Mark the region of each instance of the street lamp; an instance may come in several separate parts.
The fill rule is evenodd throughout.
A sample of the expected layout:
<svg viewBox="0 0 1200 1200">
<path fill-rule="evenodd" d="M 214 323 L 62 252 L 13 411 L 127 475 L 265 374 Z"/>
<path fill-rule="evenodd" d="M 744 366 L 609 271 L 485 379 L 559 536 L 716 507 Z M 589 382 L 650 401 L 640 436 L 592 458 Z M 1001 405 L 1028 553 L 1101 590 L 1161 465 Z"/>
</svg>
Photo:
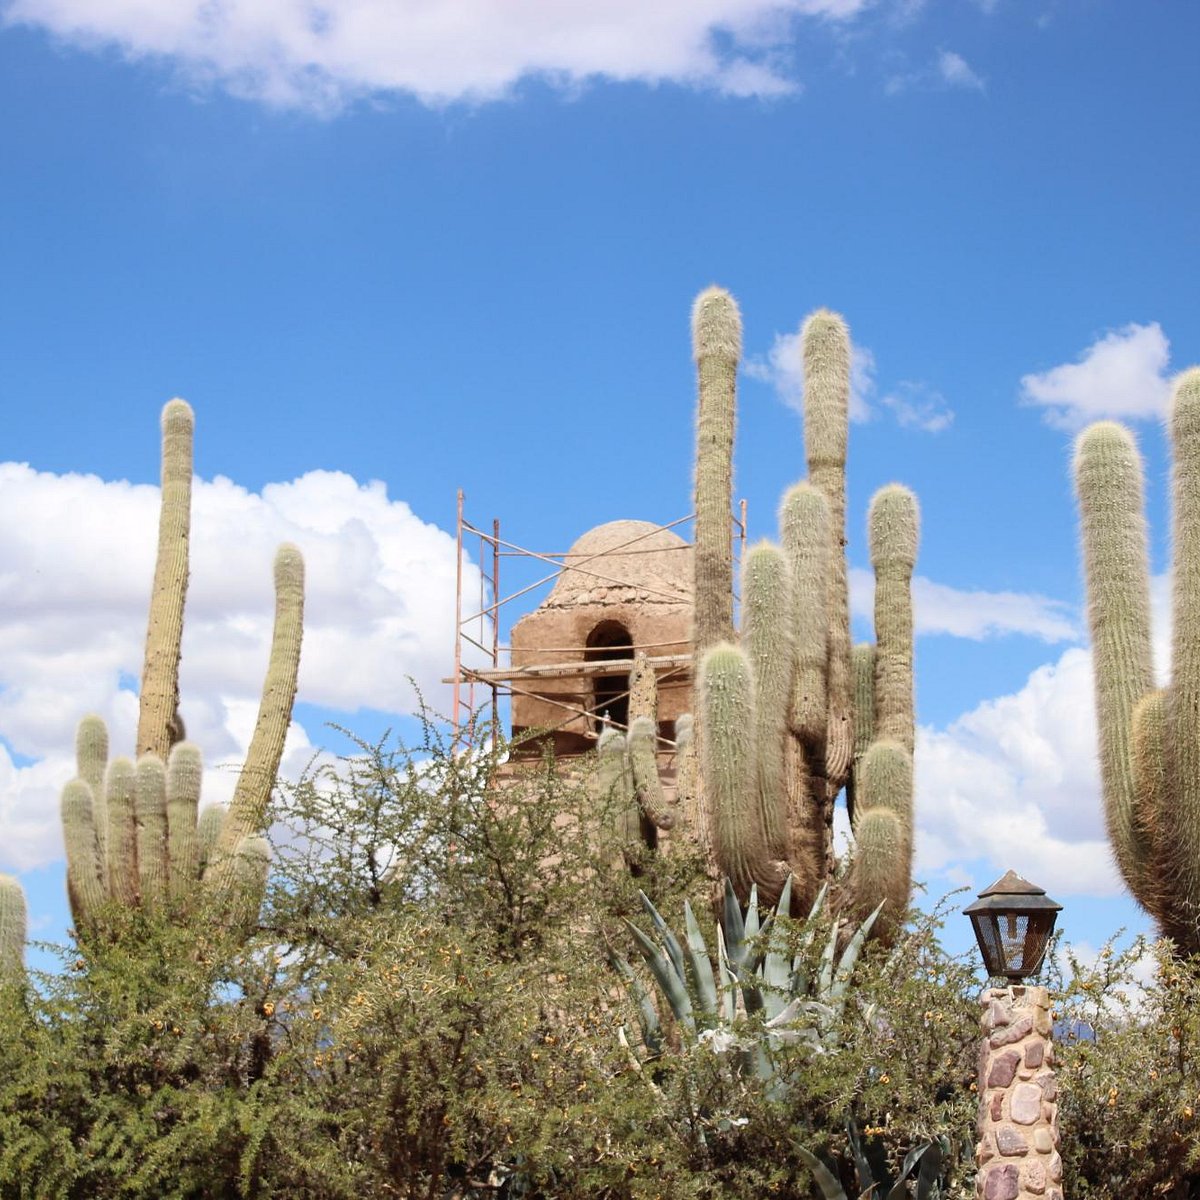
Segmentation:
<svg viewBox="0 0 1200 1200">
<path fill-rule="evenodd" d="M 1005 875 L 980 893 L 978 898 L 964 910 L 972 923 L 988 974 L 992 977 L 1007 977 L 1010 983 L 1016 983 L 1037 972 L 1041 965 L 1061 905 L 1050 899 L 1042 889 L 1009 870 Z"/>
<path fill-rule="evenodd" d="M 1033 1195 L 1062 1200 L 1062 1164 L 1059 1152 L 1058 1111 L 1050 997 L 1046 988 L 1021 983 L 1041 967 L 1060 905 L 1048 898 L 1043 890 L 1010 870 L 964 910 L 971 920 L 989 977 L 1007 977 L 1007 987 L 985 989 L 981 997 L 982 1042 L 979 1059 L 976 1161 L 979 1168 L 976 1184 L 977 1196 L 1007 1200 Z"/>
</svg>

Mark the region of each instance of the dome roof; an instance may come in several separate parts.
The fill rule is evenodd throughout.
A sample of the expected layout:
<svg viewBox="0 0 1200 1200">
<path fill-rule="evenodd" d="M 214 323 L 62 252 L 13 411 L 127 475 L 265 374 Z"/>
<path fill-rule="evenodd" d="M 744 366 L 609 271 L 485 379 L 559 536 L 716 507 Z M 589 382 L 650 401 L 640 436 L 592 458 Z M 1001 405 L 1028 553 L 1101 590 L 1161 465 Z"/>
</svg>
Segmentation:
<svg viewBox="0 0 1200 1200">
<path fill-rule="evenodd" d="M 545 602 L 546 606 L 569 605 L 637 600 L 649 603 L 690 604 L 692 599 L 692 547 L 675 533 L 645 521 L 617 520 L 593 528 L 578 538 L 567 554 L 563 571 Z"/>
</svg>

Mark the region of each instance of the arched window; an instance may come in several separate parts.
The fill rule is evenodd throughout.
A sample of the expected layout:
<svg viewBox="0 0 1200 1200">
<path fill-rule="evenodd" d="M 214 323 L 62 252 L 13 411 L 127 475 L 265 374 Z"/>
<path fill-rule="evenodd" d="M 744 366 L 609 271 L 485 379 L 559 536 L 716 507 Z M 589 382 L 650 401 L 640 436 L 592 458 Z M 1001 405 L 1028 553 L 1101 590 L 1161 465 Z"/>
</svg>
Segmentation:
<svg viewBox="0 0 1200 1200">
<path fill-rule="evenodd" d="M 629 705 L 628 701 L 629 677 L 627 672 L 609 675 L 597 675 L 593 677 L 593 727 L 597 732 L 604 727 L 604 717 L 621 728 L 627 727 L 629 719 Z M 585 651 L 585 662 L 633 659 L 633 642 L 629 630 L 618 621 L 606 620 L 598 624 L 588 636 Z"/>
</svg>

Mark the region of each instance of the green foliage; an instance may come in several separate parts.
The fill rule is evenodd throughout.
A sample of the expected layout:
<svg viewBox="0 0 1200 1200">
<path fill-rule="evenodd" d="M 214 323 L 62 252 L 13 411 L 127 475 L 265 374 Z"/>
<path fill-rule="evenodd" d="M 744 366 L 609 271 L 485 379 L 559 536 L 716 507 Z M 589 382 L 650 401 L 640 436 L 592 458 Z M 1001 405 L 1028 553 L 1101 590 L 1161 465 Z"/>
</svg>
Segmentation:
<svg viewBox="0 0 1200 1200">
<path fill-rule="evenodd" d="M 864 950 L 869 920 L 850 939 L 826 910 L 823 893 L 806 921 L 789 921 L 790 898 L 786 889 L 775 912 L 761 923 L 754 899 L 744 915 L 731 888 L 727 888 L 723 924 L 715 927 L 715 958 L 695 912 L 686 904 L 684 933 L 673 932 L 647 897 L 641 898 L 652 929 L 629 928 L 649 979 L 616 956 L 642 1036 L 642 1053 L 630 1057 L 688 1150 L 689 1159 L 719 1195 L 752 1196 L 764 1189 L 787 1195 L 808 1195 L 809 1177 L 819 1186 L 859 1188 L 888 1181 L 888 1192 L 910 1172 L 927 1146 L 937 1145 L 925 1166 L 924 1195 L 966 1196 L 971 1174 L 957 1160 L 973 1151 L 974 1102 L 969 1088 L 977 1039 L 972 981 L 964 968 L 948 961 L 936 945 L 937 916 L 922 923 L 885 956 L 877 944 Z M 855 1121 L 867 1118 L 865 1137 L 860 1140 Z M 902 1162 L 914 1142 L 919 1150 Z"/>
<path fill-rule="evenodd" d="M 1055 959 L 1049 984 L 1055 997 L 1056 1049 L 1065 1193 L 1076 1200 L 1108 1200 L 1119 1195 L 1185 1200 L 1195 1196 L 1200 1172 L 1200 975 L 1194 963 L 1181 963 L 1165 940 L 1150 944 L 1138 938 L 1122 950 L 1110 942 L 1089 962 L 1069 954 Z"/>
<path fill-rule="evenodd" d="M 607 965 L 606 934 L 643 909 L 627 872 L 610 869 L 621 849 L 614 805 L 548 760 L 519 771 L 503 762 L 504 750 L 452 754 L 433 725 L 412 751 L 381 744 L 315 771 L 281 796 L 273 878 L 259 920 L 249 933 L 203 918 L 185 926 L 171 919 L 170 907 L 112 906 L 105 937 L 63 955 L 63 971 L 4 992 L 0 1017 L 0 1197 L 406 1196 L 719 1200 L 808 1192 L 812 1184 L 798 1145 L 849 1171 L 848 1116 L 870 1117 L 864 1136 L 896 1170 L 907 1148 L 944 1128 L 964 1128 L 974 1110 L 965 1087 L 975 1043 L 974 1010 L 963 972 L 938 951 L 931 926 L 901 942 L 892 956 L 863 951 L 842 1009 L 822 1018 L 834 1052 L 787 1040 L 787 1015 L 769 1048 L 775 1076 L 741 1068 L 766 1023 L 791 1001 L 771 985 L 783 962 L 837 987 L 833 926 L 819 915 L 811 931 L 778 919 L 761 929 L 733 903 L 722 978 L 737 978 L 733 1036 L 751 1046 L 721 1048 L 704 1016 L 686 1039 L 674 1017 L 661 1020 L 662 1050 L 652 1061 L 631 1054 L 621 1030 L 634 1025 L 636 1006 Z M 683 971 L 721 943 L 701 898 L 707 886 L 670 857 L 649 856 L 638 880 L 659 909 L 691 912 Z"/>
</svg>

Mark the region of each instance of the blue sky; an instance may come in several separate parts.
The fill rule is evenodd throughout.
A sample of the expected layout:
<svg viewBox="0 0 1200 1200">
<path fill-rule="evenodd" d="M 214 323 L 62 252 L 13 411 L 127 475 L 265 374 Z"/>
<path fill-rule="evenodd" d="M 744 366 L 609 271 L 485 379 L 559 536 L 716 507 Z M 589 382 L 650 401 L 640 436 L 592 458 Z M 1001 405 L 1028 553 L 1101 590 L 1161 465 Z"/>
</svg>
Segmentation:
<svg viewBox="0 0 1200 1200">
<path fill-rule="evenodd" d="M 158 410 L 182 394 L 198 412 L 196 546 L 184 670 L 185 718 L 211 764 L 235 762 L 249 734 L 268 629 L 270 548 L 289 536 L 309 557 L 310 617 L 291 766 L 328 741 L 329 718 L 371 735 L 406 720 L 409 673 L 435 698 L 451 654 L 454 489 L 467 489 L 469 515 L 536 549 L 562 549 L 590 526 L 624 516 L 668 522 L 689 511 L 694 389 L 687 316 L 695 292 L 715 281 L 736 295 L 746 323 L 737 473 L 754 537 L 772 533 L 777 497 L 803 470 L 794 334 L 805 314 L 824 304 L 847 316 L 860 377 L 849 465 L 851 566 L 866 568 L 864 517 L 871 491 L 896 478 L 918 491 L 924 514 L 917 601 L 919 870 L 938 894 L 957 880 L 981 886 L 1015 865 L 1064 902 L 1070 936 L 1095 944 L 1117 925 L 1143 926 L 1109 866 L 1099 807 L 1069 461 L 1072 431 L 1095 415 L 1129 418 L 1147 455 L 1155 572 L 1167 571 L 1163 412 L 1171 374 L 1200 359 L 1196 47 L 1200 10 L 1183 0 L 1146 6 L 1106 0 L 614 0 L 604 5 L 377 2 L 0 0 L 0 393 L 5 429 L 0 491 L 0 866 L 26 879 L 36 936 L 59 937 L 65 920 L 56 800 L 78 715 L 97 708 L 129 742 L 154 537 Z M 210 793 L 231 787 L 230 772 L 212 772 Z"/>
</svg>

